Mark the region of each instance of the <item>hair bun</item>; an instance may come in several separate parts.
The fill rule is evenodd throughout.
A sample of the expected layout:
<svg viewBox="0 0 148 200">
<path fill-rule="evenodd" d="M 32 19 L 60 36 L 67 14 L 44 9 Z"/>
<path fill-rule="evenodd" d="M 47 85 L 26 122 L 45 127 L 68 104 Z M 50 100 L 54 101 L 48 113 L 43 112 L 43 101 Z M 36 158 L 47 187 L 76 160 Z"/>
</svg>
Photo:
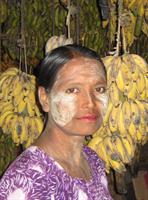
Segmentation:
<svg viewBox="0 0 148 200">
<path fill-rule="evenodd" d="M 63 35 L 59 36 L 53 36 L 47 40 L 49 41 L 46 42 L 45 49 L 45 54 L 49 53 L 49 52 L 58 47 L 70 44 L 73 44 L 73 42 L 72 38 L 69 38 L 69 39 L 64 36 L 66 35 Z"/>
</svg>

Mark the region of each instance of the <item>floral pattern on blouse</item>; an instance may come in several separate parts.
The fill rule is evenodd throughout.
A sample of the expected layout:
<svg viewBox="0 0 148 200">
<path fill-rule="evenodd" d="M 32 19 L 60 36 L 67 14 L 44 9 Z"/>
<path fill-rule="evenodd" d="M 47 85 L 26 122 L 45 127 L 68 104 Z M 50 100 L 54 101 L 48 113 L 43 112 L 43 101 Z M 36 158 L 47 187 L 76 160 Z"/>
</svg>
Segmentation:
<svg viewBox="0 0 148 200">
<path fill-rule="evenodd" d="M 83 150 L 85 154 L 91 169 L 92 173 L 92 178 L 89 182 L 81 178 L 74 178 L 69 175 L 55 160 L 47 155 L 44 151 L 39 148 L 35 146 L 31 146 L 22 153 L 10 166 L 5 173 L 0 182 L 0 200 L 112 200 L 108 188 L 104 165 L 103 161 L 99 159 L 97 154 L 93 150 L 88 147 L 84 146 Z"/>
</svg>

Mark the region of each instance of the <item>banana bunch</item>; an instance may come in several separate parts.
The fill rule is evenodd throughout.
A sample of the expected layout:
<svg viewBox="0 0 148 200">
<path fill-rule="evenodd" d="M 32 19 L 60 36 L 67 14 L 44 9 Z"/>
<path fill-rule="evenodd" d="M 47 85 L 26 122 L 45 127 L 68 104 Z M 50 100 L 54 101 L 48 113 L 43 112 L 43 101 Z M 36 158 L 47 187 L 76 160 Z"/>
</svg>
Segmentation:
<svg viewBox="0 0 148 200">
<path fill-rule="evenodd" d="M 5 134 L 11 134 L 12 136 L 13 141 L 18 145 L 19 144 L 25 144 L 25 146 L 29 146 L 33 141 L 35 139 L 39 136 L 43 128 L 43 122 L 42 115 L 37 104 L 37 102 L 35 94 L 36 90 L 36 86 L 35 77 L 31 75 L 29 75 L 23 72 L 16 68 L 10 68 L 4 72 L 0 75 L 0 126 Z"/>
<path fill-rule="evenodd" d="M 65 36 L 66 35 L 60 35 L 62 36 L 57 37 L 59 36 L 53 36 L 50 38 L 48 40 L 45 46 L 45 52 L 46 54 L 50 52 L 52 50 L 58 47 L 63 45 L 72 44 L 73 42 L 72 38 L 67 39 Z"/>
<path fill-rule="evenodd" d="M 140 36 L 141 31 L 148 36 L 148 22 L 147 18 L 148 14 L 148 4 L 147 0 L 123 0 L 122 10 L 121 17 L 121 25 L 124 32 L 125 39 L 127 44 L 127 47 L 130 47 L 133 43 L 136 38 Z M 102 25 L 104 22 L 105 26 L 103 27 L 106 27 L 108 23 L 109 25 L 109 29 L 108 36 L 111 42 L 111 43 L 115 41 L 115 35 L 117 31 L 117 22 L 119 15 L 119 13 L 117 13 L 117 9 L 120 3 L 121 3 L 120 0 L 111 0 L 109 1 L 110 15 L 110 19 L 105 21 L 102 21 Z"/>
<path fill-rule="evenodd" d="M 105 164 L 106 172 L 109 173 L 110 169 L 111 168 L 120 173 L 126 170 L 125 165 L 126 164 L 130 162 L 131 162 L 135 152 L 136 146 L 132 139 L 133 138 L 129 135 L 124 135 L 126 136 L 120 135 L 117 132 L 111 133 L 109 128 L 104 126 L 102 127 L 101 128 L 101 132 L 99 129 L 99 133 L 96 133 L 93 138 L 89 143 L 88 146 L 94 149 L 102 160 L 103 160 Z M 101 134 L 100 132 L 104 133 L 105 135 Z"/>
<path fill-rule="evenodd" d="M 107 112 L 104 118 L 103 124 L 101 128 L 94 134 L 92 139 L 88 145 L 96 151 L 99 155 L 105 162 L 107 172 L 109 172 L 110 167 L 119 172 L 125 171 L 125 164 L 131 163 L 137 145 L 144 145 L 148 140 L 148 66 L 144 59 L 139 56 L 135 54 L 124 54 L 121 56 L 109 56 L 102 58 L 107 70 L 108 89 L 109 103 Z M 115 155 L 115 157 L 111 155 Z"/>
</svg>

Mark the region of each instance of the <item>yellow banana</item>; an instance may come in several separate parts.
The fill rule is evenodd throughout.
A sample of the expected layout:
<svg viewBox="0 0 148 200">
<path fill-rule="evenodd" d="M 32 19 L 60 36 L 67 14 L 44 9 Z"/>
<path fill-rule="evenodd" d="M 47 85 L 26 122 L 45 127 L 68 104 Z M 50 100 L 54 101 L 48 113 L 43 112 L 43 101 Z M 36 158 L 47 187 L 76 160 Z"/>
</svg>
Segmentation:
<svg viewBox="0 0 148 200">
<path fill-rule="evenodd" d="M 96 151 L 101 159 L 105 162 L 105 168 L 107 173 L 109 173 L 110 167 L 110 166 L 107 153 L 103 142 L 104 141 L 100 142 L 99 141 Z"/>
<path fill-rule="evenodd" d="M 128 130 L 129 126 L 131 122 L 131 109 L 129 101 L 125 100 L 122 104 L 123 119 L 124 125 L 126 130 Z"/>
<path fill-rule="evenodd" d="M 126 159 L 127 163 L 131 162 L 131 161 L 134 156 L 135 151 L 135 147 L 136 146 L 132 145 L 131 144 L 127 138 L 127 136 L 123 136 L 122 138 L 121 136 L 121 139 L 126 151 L 126 155 L 128 159 L 127 160 Z"/>
<path fill-rule="evenodd" d="M 138 106 L 134 101 L 130 101 L 131 111 L 131 119 L 133 122 L 136 128 L 138 128 L 138 127 L 140 123 L 141 115 L 140 114 L 140 110 Z"/>
<path fill-rule="evenodd" d="M 20 141 L 19 140 L 20 144 L 23 144 L 26 140 L 27 142 L 28 136 L 28 132 L 26 128 L 25 123 L 23 116 L 19 115 L 18 118 L 18 124 L 17 129 Z"/>
<path fill-rule="evenodd" d="M 131 122 L 129 127 L 129 131 L 128 129 L 130 136 L 131 134 L 131 136 L 134 142 L 135 140 L 136 144 L 137 142 L 136 134 L 137 130 L 134 123 L 132 122 Z"/>
<path fill-rule="evenodd" d="M 24 112 L 26 108 L 27 104 L 25 99 L 23 97 L 22 102 L 21 100 L 17 107 L 17 112 L 20 113 Z"/>
<path fill-rule="evenodd" d="M 11 110 L 6 110 L 5 112 L 1 113 L 0 118 L 0 126 L 2 127 L 6 117 L 10 114 L 13 114 L 13 111 Z"/>
<path fill-rule="evenodd" d="M 27 100 L 26 104 L 27 110 L 29 116 L 32 117 L 35 115 L 35 107 L 34 109 L 35 105 L 32 105 L 29 99 L 27 98 L 26 102 Z"/>
<path fill-rule="evenodd" d="M 114 137 L 113 135 L 114 139 L 114 146 L 113 144 L 115 151 L 116 152 L 117 152 L 119 156 L 121 161 L 124 163 L 128 163 L 129 161 L 126 154 L 127 154 L 126 151 L 124 144 L 122 143 L 122 139 L 116 134 Z"/>
<path fill-rule="evenodd" d="M 118 123 L 117 121 L 118 125 L 119 134 L 123 136 L 127 134 L 127 129 L 125 127 L 125 123 L 124 114 L 122 108 L 124 106 L 121 106 L 119 111 L 118 114 Z"/>
<path fill-rule="evenodd" d="M 109 92 L 109 97 L 112 103 L 116 106 L 119 104 L 120 100 L 120 96 L 118 88 L 115 82 L 114 82 L 110 85 Z"/>
<path fill-rule="evenodd" d="M 114 169 L 116 171 L 120 172 L 120 173 L 124 171 L 125 171 L 125 167 L 123 163 L 120 159 L 120 156 L 117 151 L 114 151 L 113 144 L 113 140 L 112 142 L 110 137 L 105 137 L 104 139 L 104 143 L 107 156 L 108 156 L 108 160 L 110 164 L 110 167 Z"/>
<path fill-rule="evenodd" d="M 121 109 L 121 104 L 117 106 L 114 106 L 110 114 L 108 123 L 110 131 L 113 132 L 117 131 L 118 129 L 118 119 L 119 113 Z"/>
<path fill-rule="evenodd" d="M 122 76 L 122 72 L 120 69 L 116 78 L 116 82 L 117 86 L 118 87 L 120 91 L 124 92 L 125 81 L 123 75 Z"/>
<path fill-rule="evenodd" d="M 144 74 L 139 72 L 139 74 L 137 82 L 137 89 L 140 95 L 146 88 L 146 84 Z"/>
<path fill-rule="evenodd" d="M 134 59 L 134 64 L 139 67 L 139 68 L 143 73 L 147 73 L 148 71 L 148 65 L 144 59 L 138 55 L 136 54 L 130 54 L 130 56 L 132 59 L 133 61 Z"/>
<path fill-rule="evenodd" d="M 4 133 L 9 134 L 11 133 L 11 129 L 12 129 L 11 125 L 11 121 L 13 117 L 14 113 L 11 113 L 6 116 L 2 126 L 2 129 Z"/>
<path fill-rule="evenodd" d="M 113 106 L 112 102 L 109 102 L 108 106 L 107 111 L 103 119 L 103 124 L 105 127 L 108 122 L 110 114 L 113 108 Z"/>
<path fill-rule="evenodd" d="M 132 85 L 131 89 L 128 91 L 127 95 L 128 99 L 133 99 L 137 98 L 137 84 L 138 83 L 134 82 L 130 84 L 132 84 Z"/>
<path fill-rule="evenodd" d="M 98 150 L 98 144 L 101 142 L 103 142 L 103 138 L 98 135 L 96 136 L 95 136 L 89 141 L 88 146 L 94 150 L 96 151 L 97 148 Z"/>
</svg>

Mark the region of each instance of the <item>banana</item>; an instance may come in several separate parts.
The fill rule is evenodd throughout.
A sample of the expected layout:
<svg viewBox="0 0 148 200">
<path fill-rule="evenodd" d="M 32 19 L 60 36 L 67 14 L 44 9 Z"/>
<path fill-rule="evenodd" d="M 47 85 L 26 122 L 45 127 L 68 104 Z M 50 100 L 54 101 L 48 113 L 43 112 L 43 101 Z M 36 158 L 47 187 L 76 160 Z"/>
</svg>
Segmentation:
<svg viewBox="0 0 148 200">
<path fill-rule="evenodd" d="M 147 73 L 148 71 L 148 64 L 146 62 L 143 58 L 136 54 L 130 54 L 130 56 L 132 59 L 134 63 L 143 73 Z"/>
<path fill-rule="evenodd" d="M 118 126 L 119 134 L 123 136 L 127 134 L 127 129 L 125 127 L 125 122 L 123 110 L 122 111 L 123 106 L 124 105 L 122 105 L 119 112 L 118 113 L 118 120 L 117 124 Z"/>
<path fill-rule="evenodd" d="M 132 122 L 131 121 L 128 131 L 131 136 L 133 140 L 133 142 L 134 140 L 136 144 L 137 142 L 136 132 L 137 130 L 134 123 Z"/>
<path fill-rule="evenodd" d="M 125 152 L 127 160 L 124 161 L 128 161 L 124 163 L 130 163 L 134 156 L 135 151 L 135 147 L 136 146 L 132 145 L 131 144 L 127 138 L 127 136 L 123 136 L 122 138 L 121 136 L 121 139 L 126 151 L 126 154 Z"/>
<path fill-rule="evenodd" d="M 89 140 L 88 146 L 94 150 L 98 149 L 98 144 L 101 142 L 103 142 L 103 138 L 98 135 L 96 136 L 94 136 L 90 142 Z"/>
<path fill-rule="evenodd" d="M 17 107 L 17 112 L 20 113 L 24 112 L 27 106 L 26 97 L 23 97 L 21 101 L 19 103 Z"/>
<path fill-rule="evenodd" d="M 109 97 L 112 103 L 116 106 L 119 104 L 120 100 L 120 91 L 119 91 L 117 86 L 115 82 L 112 82 L 111 86 L 110 84 L 109 93 Z"/>
<path fill-rule="evenodd" d="M 100 136 L 98 137 L 104 138 L 107 134 L 107 130 L 108 130 L 107 126 L 102 125 L 93 135 L 93 137 Z"/>
<path fill-rule="evenodd" d="M 133 101 L 130 101 L 131 113 L 131 119 L 134 125 L 136 126 L 134 127 L 138 129 L 138 127 L 140 124 L 141 117 L 139 108 L 137 104 Z"/>
<path fill-rule="evenodd" d="M 95 150 L 98 154 L 101 159 L 105 162 L 105 168 L 107 173 L 109 173 L 110 167 L 108 156 L 104 145 L 104 144 L 103 140 L 102 142 L 99 142 L 97 146 L 97 150 L 96 148 Z"/>
<path fill-rule="evenodd" d="M 146 88 L 146 81 L 143 73 L 139 73 L 138 79 L 137 82 L 137 89 L 139 94 L 141 94 Z"/>
<path fill-rule="evenodd" d="M 124 163 L 128 163 L 129 161 L 129 159 L 127 157 L 127 153 L 124 145 L 121 138 L 116 134 L 115 136 L 115 134 L 111 137 L 113 137 L 113 142 L 114 140 L 113 144 L 115 144 L 113 146 L 115 150 L 115 152 L 117 152 L 119 156 L 121 161 Z"/>
<path fill-rule="evenodd" d="M 125 100 L 122 104 L 123 119 L 123 122 L 126 130 L 128 130 L 129 126 L 131 122 L 131 107 L 129 101 Z"/>
<path fill-rule="evenodd" d="M 11 113 L 6 116 L 2 126 L 2 129 L 4 133 L 9 134 L 11 133 L 11 127 L 12 129 L 11 125 L 11 121 L 13 117 L 14 113 Z"/>
<path fill-rule="evenodd" d="M 17 129 L 20 141 L 19 140 L 20 144 L 23 144 L 26 140 L 27 142 L 28 137 L 28 133 L 26 128 L 25 123 L 23 116 L 19 115 L 18 118 L 18 124 Z"/>
<path fill-rule="evenodd" d="M 111 86 L 112 83 L 116 83 L 116 79 L 120 65 L 121 61 L 121 58 L 119 57 L 114 57 L 114 58 L 110 66 L 107 67 L 107 73 L 108 87 L 112 87 Z M 106 67 L 105 63 L 104 64 Z"/>
<path fill-rule="evenodd" d="M 0 115 L 2 115 L 6 112 L 9 111 L 13 111 L 14 109 L 13 105 L 9 102 L 4 103 L 3 101 L 3 106 L 5 107 L 1 108 Z"/>
<path fill-rule="evenodd" d="M 35 107 L 34 109 L 35 105 L 36 104 L 33 105 L 31 104 L 29 99 L 27 97 L 26 104 L 27 111 L 30 117 L 33 117 L 35 114 Z"/>
<path fill-rule="evenodd" d="M 108 122 L 109 117 L 113 108 L 113 106 L 112 102 L 109 102 L 108 106 L 107 111 L 103 119 L 103 124 L 105 127 Z"/>
<path fill-rule="evenodd" d="M 122 76 L 122 72 L 120 69 L 116 78 L 116 82 L 117 86 L 118 87 L 120 91 L 124 92 L 125 81 L 123 75 Z"/>
<path fill-rule="evenodd" d="M 117 131 L 118 129 L 118 123 L 117 125 L 118 120 L 118 116 L 121 109 L 121 104 L 117 105 L 119 106 L 114 106 L 110 114 L 108 123 L 110 131 L 113 132 Z"/>
<path fill-rule="evenodd" d="M 132 84 L 132 87 L 131 88 L 126 95 L 128 98 L 129 99 L 136 99 L 138 94 L 137 93 L 137 84 L 138 83 L 134 82 L 130 84 Z"/>
<path fill-rule="evenodd" d="M 39 109 L 38 105 L 36 105 L 34 106 L 35 116 L 40 117 L 42 117 L 42 114 Z"/>
<path fill-rule="evenodd" d="M 7 111 L 1 113 L 0 118 L 0 127 L 2 127 L 6 117 L 10 114 L 13 114 L 13 111 L 9 110 L 5 110 Z"/>
<path fill-rule="evenodd" d="M 113 147 L 113 143 L 111 142 L 110 137 L 105 137 L 104 141 L 105 149 L 107 153 L 108 157 L 108 160 L 110 164 L 111 168 L 112 168 L 117 171 L 121 173 L 121 172 L 125 171 L 125 166 L 121 160 L 120 161 L 120 157 L 118 153 L 114 151 Z"/>
</svg>

